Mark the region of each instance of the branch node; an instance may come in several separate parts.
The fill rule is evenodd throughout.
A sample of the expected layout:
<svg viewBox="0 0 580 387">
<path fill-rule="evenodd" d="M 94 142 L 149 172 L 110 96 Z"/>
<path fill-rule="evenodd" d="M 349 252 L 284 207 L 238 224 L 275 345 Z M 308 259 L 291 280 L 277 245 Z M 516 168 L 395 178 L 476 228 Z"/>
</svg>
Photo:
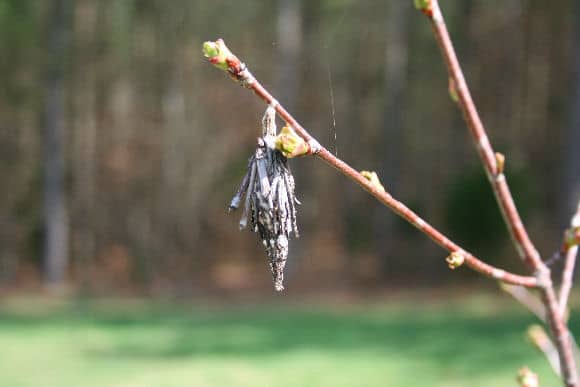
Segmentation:
<svg viewBox="0 0 580 387">
<path fill-rule="evenodd" d="M 492 277 L 500 281 L 503 281 L 506 275 L 506 273 L 504 270 L 500 269 L 494 268 L 491 273 Z"/>
<path fill-rule="evenodd" d="M 272 99 L 269 105 L 268 105 L 271 109 L 275 109 L 278 105 L 280 105 L 278 101 L 279 100 L 277 100 L 273 98 Z"/>
<path fill-rule="evenodd" d="M 244 63 L 240 63 L 242 70 L 232 75 L 234 79 L 238 80 L 240 84 L 242 87 L 250 89 L 255 81 L 255 78 L 251 72 L 249 71 Z"/>
<path fill-rule="evenodd" d="M 545 289 L 552 286 L 552 282 L 550 269 L 546 266 L 545 266 L 535 271 L 534 276 L 537 281 L 537 287 L 541 289 Z"/>
<path fill-rule="evenodd" d="M 322 150 L 322 146 L 320 144 L 316 139 L 312 138 L 310 138 L 308 142 L 308 144 L 310 148 L 310 153 L 313 154 L 317 154 Z"/>
</svg>

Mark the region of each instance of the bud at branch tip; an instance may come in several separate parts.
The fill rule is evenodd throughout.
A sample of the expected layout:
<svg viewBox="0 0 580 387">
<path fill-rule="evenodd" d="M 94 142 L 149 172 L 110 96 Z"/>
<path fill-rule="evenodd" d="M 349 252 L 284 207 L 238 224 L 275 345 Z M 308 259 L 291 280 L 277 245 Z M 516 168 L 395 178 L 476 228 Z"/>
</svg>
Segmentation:
<svg viewBox="0 0 580 387">
<path fill-rule="evenodd" d="M 228 61 L 235 57 L 228 48 L 225 44 L 221 38 L 214 42 L 208 41 L 204 42 L 202 49 L 202 52 L 207 59 L 215 66 L 220 69 L 226 71 L 228 70 Z"/>
<path fill-rule="evenodd" d="M 432 0 L 414 0 L 414 3 L 415 7 L 427 16 L 431 18 L 433 17 L 433 15 Z"/>
</svg>

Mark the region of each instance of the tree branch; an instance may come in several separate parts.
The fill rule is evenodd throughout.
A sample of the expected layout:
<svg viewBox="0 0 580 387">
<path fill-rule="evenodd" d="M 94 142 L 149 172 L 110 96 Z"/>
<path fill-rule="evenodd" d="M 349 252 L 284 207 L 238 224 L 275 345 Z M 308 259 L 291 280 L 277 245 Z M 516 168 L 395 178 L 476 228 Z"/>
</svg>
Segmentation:
<svg viewBox="0 0 580 387">
<path fill-rule="evenodd" d="M 556 374 L 561 377 L 560 365 L 557 348 L 554 345 L 550 338 L 545 331 L 540 325 L 533 325 L 528 328 L 527 333 L 528 338 L 537 349 L 545 355 L 550 365 Z"/>
<path fill-rule="evenodd" d="M 565 256 L 565 263 L 562 275 L 562 281 L 559 296 L 560 315 L 565 316 L 570 292 L 573 282 L 573 277 L 576 259 L 578 252 L 578 241 L 574 239 L 579 238 L 575 234 L 580 232 L 580 202 L 579 200 L 576 212 L 572 218 L 569 229 L 565 233 L 562 249 Z"/>
<path fill-rule="evenodd" d="M 462 112 L 473 139 L 487 175 L 489 179 L 515 246 L 520 257 L 525 261 L 535 270 L 540 270 L 543 265 L 539 254 L 533 245 L 522 222 L 516 207 L 503 171 L 504 160 L 503 155 L 494 152 L 472 98 L 448 32 L 437 0 L 428 0 L 426 5 L 427 9 L 426 13 L 431 22 L 433 31 L 448 69 L 450 80 L 457 97 L 457 102 Z"/>
<path fill-rule="evenodd" d="M 536 295 L 526 288 L 521 286 L 502 283 L 501 282 L 500 287 L 502 290 L 510 295 L 521 304 L 524 306 L 538 318 L 542 322 L 546 323 L 547 319 L 547 315 L 545 307 L 540 300 Z"/>
<path fill-rule="evenodd" d="M 538 278 L 541 292 L 542 301 L 545 306 L 547 319 L 557 348 L 561 365 L 563 379 L 567 386 L 578 386 L 578 378 L 569 332 L 560 310 L 559 302 L 552 283 L 549 269 L 544 263 L 530 239 L 517 210 L 503 171 L 504 167 L 505 157 L 498 153 L 494 153 L 482 122 L 473 101 L 447 29 L 437 0 L 415 0 L 416 7 L 424 13 L 430 20 L 434 34 L 448 69 L 450 80 L 450 90 L 453 98 L 459 105 L 489 179 L 514 245 L 521 258 Z"/>
<path fill-rule="evenodd" d="M 338 158 L 318 143 L 290 113 L 257 81 L 244 64 L 234 55 L 228 49 L 220 38 L 217 42 L 205 42 L 204 47 L 204 53 L 211 63 L 228 73 L 233 79 L 252 91 L 267 104 L 274 107 L 279 116 L 289 125 L 310 145 L 310 153 L 315 155 L 322 160 L 356 183 L 382 203 L 426 235 L 443 248 L 451 253 L 460 254 L 464 259 L 464 264 L 470 268 L 488 277 L 511 284 L 529 287 L 538 287 L 538 281 L 536 277 L 530 276 L 523 276 L 508 272 L 485 263 L 456 244 L 424 220 L 402 203 L 394 198 L 386 191 Z"/>
</svg>

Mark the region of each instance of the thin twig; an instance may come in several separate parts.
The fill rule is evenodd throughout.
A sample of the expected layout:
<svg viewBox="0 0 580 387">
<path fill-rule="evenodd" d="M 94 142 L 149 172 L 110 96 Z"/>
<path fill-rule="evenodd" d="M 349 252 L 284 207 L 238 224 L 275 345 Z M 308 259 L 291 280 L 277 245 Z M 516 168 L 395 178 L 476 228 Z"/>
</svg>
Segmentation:
<svg viewBox="0 0 580 387">
<path fill-rule="evenodd" d="M 500 283 L 500 288 L 505 292 L 512 296 L 516 300 L 530 311 L 541 321 L 545 323 L 547 318 L 546 315 L 546 309 L 540 300 L 536 295 L 526 288 L 521 286 L 508 284 L 504 283 Z"/>
<path fill-rule="evenodd" d="M 224 70 L 235 80 L 245 87 L 251 90 L 269 106 L 273 106 L 280 117 L 289 125 L 311 146 L 311 152 L 362 187 L 379 201 L 418 229 L 447 251 L 463 255 L 465 264 L 472 269 L 488 277 L 511 284 L 529 287 L 538 287 L 538 279 L 533 276 L 523 276 L 508 272 L 488 264 L 482 261 L 456 244 L 424 220 L 402 203 L 394 198 L 387 192 L 374 184 L 360 173 L 338 158 L 317 142 L 304 128 L 254 77 L 243 63 L 228 50 L 221 38 L 215 43 L 222 51 L 214 50 L 217 56 L 208 55 L 211 63 Z"/>
<path fill-rule="evenodd" d="M 558 376 L 561 376 L 561 372 L 559 358 L 557 349 L 548 335 L 545 331 L 544 328 L 539 325 L 533 325 L 528 328 L 527 335 L 530 340 L 535 347 L 545 355 L 550 365 L 554 371 Z"/>
<path fill-rule="evenodd" d="M 523 260 L 527 261 L 534 270 L 539 270 L 542 264 L 539 254 L 533 245 L 521 220 L 505 178 L 503 171 L 503 161 L 498 163 L 494 152 L 472 98 L 439 7 L 437 0 L 430 0 L 431 11 L 429 17 L 436 38 L 448 69 L 449 75 L 453 82 L 458 99 L 457 103 L 461 109 L 495 194 L 518 253 Z"/>
<path fill-rule="evenodd" d="M 508 284 L 504 283 L 500 283 L 500 288 L 511 296 L 517 301 L 524 306 L 538 318 L 542 323 L 547 323 L 547 313 L 545 305 L 542 303 L 530 289 L 521 286 Z M 573 335 L 568 331 L 570 337 L 575 359 L 580 358 L 580 353 L 577 344 Z M 554 356 L 551 350 L 549 356 L 547 353 L 548 360 L 558 375 L 561 375 L 558 367 L 554 367 Z M 554 350 L 557 360 L 557 351 L 555 351 L 555 347 L 551 341 L 551 346 Z M 559 366 L 559 360 L 556 364 Z"/>
<path fill-rule="evenodd" d="M 562 281 L 559 296 L 559 301 L 560 313 L 563 317 L 566 313 L 569 295 L 572 287 L 574 270 L 578 251 L 578 245 L 569 246 L 565 235 L 563 244 L 565 252 L 565 263 L 562 275 Z M 580 202 L 579 200 L 576 212 L 572 218 L 570 225 L 570 231 L 580 227 Z"/>
<path fill-rule="evenodd" d="M 415 2 L 431 22 L 433 31 L 449 72 L 450 83 L 453 87 L 453 91 L 476 146 L 514 244 L 519 255 L 527 264 L 533 273 L 539 278 L 542 301 L 546 307 L 548 321 L 559 355 L 564 382 L 568 386 L 578 386 L 578 377 L 569 332 L 560 310 L 558 300 L 551 280 L 549 268 L 543 263 L 539 254 L 530 239 L 517 210 L 503 171 L 505 160 L 504 156 L 493 151 L 486 132 L 473 101 L 447 29 L 437 0 L 420 0 Z"/>
</svg>

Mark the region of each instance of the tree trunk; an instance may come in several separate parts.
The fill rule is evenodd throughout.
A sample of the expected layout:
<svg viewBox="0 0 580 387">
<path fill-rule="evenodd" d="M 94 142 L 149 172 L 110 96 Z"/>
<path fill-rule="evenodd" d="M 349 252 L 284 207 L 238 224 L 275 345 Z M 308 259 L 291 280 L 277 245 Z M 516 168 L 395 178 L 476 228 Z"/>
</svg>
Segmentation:
<svg viewBox="0 0 580 387">
<path fill-rule="evenodd" d="M 66 199 L 64 185 L 65 162 L 64 99 L 64 70 L 67 34 L 67 23 L 69 4 L 69 0 L 53 0 L 49 23 L 48 44 L 49 61 L 46 88 L 44 120 L 44 216 L 43 220 L 44 232 L 44 243 L 43 256 L 45 280 L 46 284 L 50 286 L 62 285 L 65 280 L 68 262 L 69 232 Z"/>
<path fill-rule="evenodd" d="M 409 31 L 410 3 L 402 1 L 394 1 L 388 3 L 386 26 L 386 37 L 384 79 L 384 131 L 380 138 L 376 152 L 380 157 L 380 169 L 381 177 L 385 183 L 394 188 L 395 192 L 400 178 L 399 171 L 401 160 L 401 145 L 403 141 L 403 104 L 404 93 L 407 86 L 407 72 Z M 375 248 L 380 259 L 383 270 L 387 270 L 389 257 L 394 250 L 395 237 L 393 227 L 394 217 L 377 210 L 374 221 Z"/>
<path fill-rule="evenodd" d="M 97 46 L 98 14 L 101 4 L 88 0 L 76 1 L 75 8 L 75 26 L 73 31 L 76 35 L 74 51 L 75 58 L 74 77 L 75 84 L 73 88 L 75 96 L 72 106 L 73 112 L 72 157 L 75 163 L 71 166 L 73 177 L 73 193 L 70 198 L 71 206 L 71 226 L 74 231 L 72 235 L 72 254 L 75 258 L 75 278 L 81 289 L 86 291 L 89 286 L 89 275 L 96 252 L 96 222 L 98 210 L 96 208 L 97 186 L 96 182 L 97 170 L 97 135 L 98 129 L 96 87 L 97 72 L 96 65 L 98 61 Z"/>
<path fill-rule="evenodd" d="M 565 128 L 562 139 L 563 143 L 562 148 L 563 182 L 562 180 L 561 216 L 563 224 L 567 224 L 574 209 L 580 198 L 580 153 L 579 149 L 580 143 L 580 3 L 576 2 L 575 5 L 574 19 L 575 32 L 574 36 L 572 78 L 572 93 L 570 101 L 571 119 L 569 125 Z"/>
<path fill-rule="evenodd" d="M 277 25 L 278 58 L 277 63 L 278 74 L 277 85 L 278 95 L 290 111 L 294 110 L 296 98 L 298 90 L 298 79 L 299 59 L 302 43 L 302 24 L 301 1 L 293 0 L 278 0 Z"/>
</svg>

